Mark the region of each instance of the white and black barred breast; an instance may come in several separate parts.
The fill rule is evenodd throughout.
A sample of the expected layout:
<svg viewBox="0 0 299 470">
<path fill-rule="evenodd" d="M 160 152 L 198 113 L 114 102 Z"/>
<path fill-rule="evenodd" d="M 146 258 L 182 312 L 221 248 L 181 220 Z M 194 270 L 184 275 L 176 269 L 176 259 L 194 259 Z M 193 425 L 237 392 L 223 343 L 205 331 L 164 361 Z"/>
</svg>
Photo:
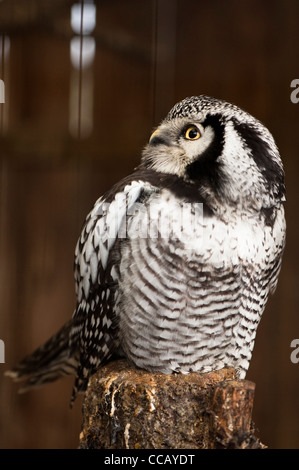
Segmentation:
<svg viewBox="0 0 299 470">
<path fill-rule="evenodd" d="M 152 192 L 144 202 L 133 205 L 126 223 L 126 236 L 118 244 L 114 260 L 113 279 L 116 286 L 112 299 L 116 328 L 113 343 L 118 346 L 114 351 L 125 356 L 134 364 L 143 369 L 166 373 L 206 372 L 228 366 L 236 368 L 241 379 L 248 369 L 258 325 L 270 291 L 275 289 L 281 260 L 277 242 L 281 251 L 284 226 L 278 216 L 274 227 L 265 226 L 260 219 L 234 213 L 227 214 L 227 220 L 218 220 L 208 211 L 203 210 L 203 203 L 181 201 L 171 191 L 152 187 Z"/>
</svg>

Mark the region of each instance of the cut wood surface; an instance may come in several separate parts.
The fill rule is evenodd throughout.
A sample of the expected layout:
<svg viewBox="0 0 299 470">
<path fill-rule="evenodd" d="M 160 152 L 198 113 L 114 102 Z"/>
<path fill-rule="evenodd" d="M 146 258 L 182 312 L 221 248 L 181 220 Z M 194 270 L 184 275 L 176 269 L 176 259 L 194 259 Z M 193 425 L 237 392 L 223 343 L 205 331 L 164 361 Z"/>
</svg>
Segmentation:
<svg viewBox="0 0 299 470">
<path fill-rule="evenodd" d="M 83 404 L 83 422 L 79 448 L 84 449 L 209 449 L 224 448 L 265 448 L 254 434 L 251 420 L 255 387 L 254 383 L 244 380 L 237 380 L 234 369 L 228 368 L 209 373 L 200 374 L 196 373 L 167 375 L 147 372 L 133 367 L 125 360 L 117 360 L 101 368 L 90 380 Z"/>
</svg>

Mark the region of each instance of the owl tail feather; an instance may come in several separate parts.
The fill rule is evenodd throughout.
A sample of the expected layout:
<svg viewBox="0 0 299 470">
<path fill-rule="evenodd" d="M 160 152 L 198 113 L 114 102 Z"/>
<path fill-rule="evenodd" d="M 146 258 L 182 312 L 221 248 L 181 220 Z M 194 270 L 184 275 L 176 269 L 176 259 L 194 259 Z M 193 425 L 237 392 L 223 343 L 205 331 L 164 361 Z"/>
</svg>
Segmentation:
<svg viewBox="0 0 299 470">
<path fill-rule="evenodd" d="M 78 364 L 76 357 L 70 355 L 69 340 L 70 332 L 72 325 L 72 320 L 70 320 L 54 335 L 43 345 L 36 350 L 30 355 L 26 357 L 10 370 L 5 372 L 6 376 L 10 377 L 15 381 L 25 381 L 24 385 L 19 389 L 19 393 L 24 393 L 31 389 L 36 388 L 48 383 L 56 380 L 65 375 L 76 375 Z"/>
</svg>

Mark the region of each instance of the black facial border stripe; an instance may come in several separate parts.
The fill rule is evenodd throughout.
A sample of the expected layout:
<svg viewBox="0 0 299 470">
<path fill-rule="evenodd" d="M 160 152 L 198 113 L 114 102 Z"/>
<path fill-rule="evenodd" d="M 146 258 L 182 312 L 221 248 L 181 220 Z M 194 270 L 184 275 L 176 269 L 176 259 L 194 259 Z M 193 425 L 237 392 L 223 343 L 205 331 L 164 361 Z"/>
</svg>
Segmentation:
<svg viewBox="0 0 299 470">
<path fill-rule="evenodd" d="M 235 129 L 239 135 L 244 141 L 252 153 L 252 157 L 257 166 L 261 171 L 267 183 L 271 186 L 275 185 L 277 187 L 278 195 L 280 198 L 285 194 L 284 173 L 282 169 L 277 162 L 274 161 L 271 154 L 271 150 L 268 144 L 260 135 L 257 128 L 247 123 L 241 123 L 235 119 L 232 119 L 233 124 Z"/>
<path fill-rule="evenodd" d="M 221 165 L 217 160 L 223 151 L 224 143 L 224 125 L 220 114 L 213 115 L 208 115 L 202 125 L 205 129 L 209 126 L 212 127 L 214 134 L 213 140 L 203 153 L 199 155 L 197 159 L 187 166 L 186 171 L 189 178 L 194 181 L 199 180 L 203 181 L 207 179 L 216 191 L 222 185 L 221 178 L 222 178 Z"/>
</svg>

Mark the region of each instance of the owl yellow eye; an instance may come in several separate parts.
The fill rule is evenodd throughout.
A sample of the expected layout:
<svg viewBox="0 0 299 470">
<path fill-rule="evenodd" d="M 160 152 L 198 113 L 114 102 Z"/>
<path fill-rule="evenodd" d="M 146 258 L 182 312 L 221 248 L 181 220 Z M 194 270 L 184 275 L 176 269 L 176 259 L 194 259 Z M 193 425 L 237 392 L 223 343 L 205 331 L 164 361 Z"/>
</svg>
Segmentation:
<svg viewBox="0 0 299 470">
<path fill-rule="evenodd" d="M 195 126 L 189 126 L 185 133 L 185 138 L 189 140 L 196 140 L 200 138 L 201 136 L 201 135 L 197 127 Z"/>
</svg>

